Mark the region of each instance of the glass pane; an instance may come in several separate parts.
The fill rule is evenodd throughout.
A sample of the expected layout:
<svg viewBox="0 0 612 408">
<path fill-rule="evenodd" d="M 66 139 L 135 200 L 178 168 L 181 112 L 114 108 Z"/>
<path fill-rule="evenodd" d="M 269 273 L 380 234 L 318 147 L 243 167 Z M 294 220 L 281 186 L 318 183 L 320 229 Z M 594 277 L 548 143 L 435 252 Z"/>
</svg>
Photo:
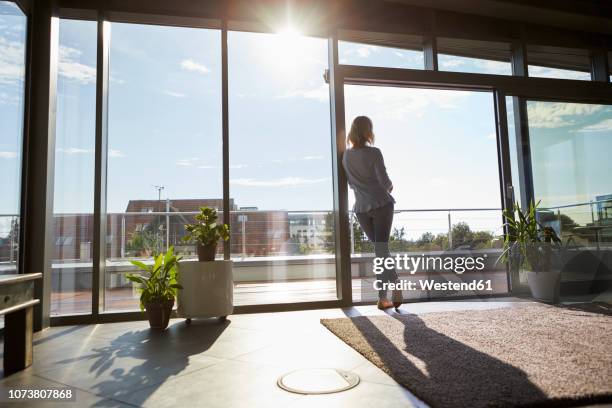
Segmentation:
<svg viewBox="0 0 612 408">
<path fill-rule="evenodd" d="M 135 270 L 129 261 L 135 259 L 150 262 L 152 254 L 165 250 L 171 245 L 186 259 L 195 258 L 195 247 L 183 243 L 184 225 L 193 221 L 193 216 L 201 205 L 222 209 L 222 161 L 221 64 L 220 31 L 214 30 L 132 24 L 112 23 L 111 27 L 107 196 L 107 250 L 104 307 L 106 311 L 131 310 L 138 308 L 138 294 L 124 275 Z M 220 257 L 224 248 L 221 244 L 217 251 Z"/>
<path fill-rule="evenodd" d="M 612 149 L 612 106 L 553 102 L 527 101 L 535 196 L 537 200 L 541 200 L 541 207 L 552 209 L 562 217 L 561 232 L 565 238 L 573 237 L 589 245 L 595 245 L 597 237 L 593 234 L 580 236 L 573 231 L 574 226 L 588 226 L 596 222 L 605 223 L 611 220 L 606 217 L 606 207 L 612 193 L 612 182 L 609 176 L 612 172 L 612 163 L 609 159 L 609 153 Z M 603 243 L 608 234 L 612 234 L 611 230 L 601 230 Z"/>
<path fill-rule="evenodd" d="M 339 63 L 343 64 L 365 66 L 397 68 L 412 69 L 424 69 L 423 46 L 423 42 L 422 37 L 411 35 L 403 35 L 380 33 L 371 33 L 343 30 L 339 31 L 338 51 Z"/>
<path fill-rule="evenodd" d="M 587 50 L 557 47 L 528 45 L 527 49 L 528 69 L 529 76 L 534 77 L 581 80 L 591 80 L 590 69 L 590 58 Z"/>
<path fill-rule="evenodd" d="M 54 234 L 53 243 L 51 315 L 67 314 L 91 313 L 92 261 L 93 238 L 95 124 L 97 23 L 93 21 L 63 20 L 59 24 L 59 44 L 56 131 L 54 201 Z"/>
<path fill-rule="evenodd" d="M 21 181 L 21 166 L 24 107 L 25 52 L 27 20 L 19 8 L 13 3 L 0 1 L 0 183 L 2 187 L 2 193 L 0 197 L 0 274 L 17 273 L 17 266 L 19 250 L 19 232 Z"/>
<path fill-rule="evenodd" d="M 511 174 L 514 193 L 514 202 L 522 203 L 521 192 L 521 183 L 518 158 L 523 156 L 522 149 L 519 153 L 520 140 L 516 140 L 521 136 L 516 131 L 517 127 L 515 122 L 517 118 L 515 117 L 514 110 L 515 97 L 507 96 L 506 99 L 507 127 L 508 125 L 508 138 L 510 154 Z"/>
<path fill-rule="evenodd" d="M 511 49 L 509 43 L 467 40 L 463 39 L 447 38 L 437 38 L 438 52 L 438 63 L 440 71 L 466 72 L 475 73 L 505 75 L 512 75 L 511 62 Z"/>
<path fill-rule="evenodd" d="M 236 283 L 234 301 L 236 305 L 324 300 L 336 299 L 336 272 L 333 252 L 334 242 L 330 121 L 329 89 L 322 76 L 327 66 L 327 41 L 323 39 L 281 35 L 230 32 L 228 38 L 230 133 L 230 187 L 233 200 L 231 249 Z"/>
<path fill-rule="evenodd" d="M 482 279 L 491 280 L 492 290 L 479 293 L 507 293 L 505 266 L 494 264 L 500 253 L 502 228 L 500 191 L 493 98 L 489 92 L 478 92 L 346 85 L 345 89 L 346 123 L 348 129 L 356 115 L 366 115 L 372 119 L 376 138 L 374 146 L 382 150 L 388 174 L 393 182 L 393 195 L 396 201 L 394 220 L 390 241 L 391 252 L 416 256 L 469 256 L 486 258 L 484 270 L 459 274 L 443 271 L 410 273 L 399 270 L 400 279 L 430 279 L 470 282 Z M 373 279 L 372 266 L 373 248 L 355 218 L 351 216 L 353 236 L 352 241 L 353 298 L 362 301 L 375 300 L 377 296 L 372 286 Z M 404 292 L 404 298 L 416 299 L 473 294 L 462 292 L 430 292 L 417 290 Z M 349 191 L 349 208 L 353 207 L 354 195 Z M 474 160 L 474 152 L 478 152 L 478 160 Z"/>
<path fill-rule="evenodd" d="M 605 105 L 528 101 L 527 105 L 535 200 L 540 202 L 538 215 L 541 222 L 555 230 L 562 240 L 562 247 L 555 265 L 561 272 L 561 296 L 563 300 L 592 300 L 609 289 L 609 283 L 612 279 L 612 259 L 609 254 L 612 249 L 612 164 L 610 157 L 612 146 L 612 106 Z"/>
</svg>

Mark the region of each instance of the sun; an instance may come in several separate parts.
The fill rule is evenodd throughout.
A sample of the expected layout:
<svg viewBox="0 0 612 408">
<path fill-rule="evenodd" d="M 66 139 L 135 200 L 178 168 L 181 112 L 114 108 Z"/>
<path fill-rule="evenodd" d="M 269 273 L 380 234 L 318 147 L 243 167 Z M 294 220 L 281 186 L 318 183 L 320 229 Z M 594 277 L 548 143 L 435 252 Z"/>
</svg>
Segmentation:
<svg viewBox="0 0 612 408">
<path fill-rule="evenodd" d="M 265 43 L 260 49 L 261 58 L 268 63 L 269 63 L 274 72 L 283 75 L 295 75 L 301 73 L 308 65 L 309 54 L 312 48 L 308 37 L 303 36 L 295 27 L 288 25 L 271 35 L 271 41 Z"/>
</svg>

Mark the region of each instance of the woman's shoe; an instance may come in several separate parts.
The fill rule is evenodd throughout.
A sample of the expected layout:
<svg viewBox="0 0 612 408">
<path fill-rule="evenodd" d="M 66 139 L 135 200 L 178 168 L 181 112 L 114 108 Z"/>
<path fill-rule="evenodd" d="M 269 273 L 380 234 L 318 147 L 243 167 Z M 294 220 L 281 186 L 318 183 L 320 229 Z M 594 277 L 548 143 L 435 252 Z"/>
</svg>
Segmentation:
<svg viewBox="0 0 612 408">
<path fill-rule="evenodd" d="M 383 310 L 388 309 L 393 307 L 393 303 L 387 299 L 385 298 L 381 298 L 383 299 L 379 299 L 377 303 L 377 307 L 379 310 Z"/>
<path fill-rule="evenodd" d="M 399 289 L 394 289 L 392 293 L 392 299 L 393 305 L 396 310 L 401 306 L 403 302 L 403 298 L 402 291 Z"/>
</svg>

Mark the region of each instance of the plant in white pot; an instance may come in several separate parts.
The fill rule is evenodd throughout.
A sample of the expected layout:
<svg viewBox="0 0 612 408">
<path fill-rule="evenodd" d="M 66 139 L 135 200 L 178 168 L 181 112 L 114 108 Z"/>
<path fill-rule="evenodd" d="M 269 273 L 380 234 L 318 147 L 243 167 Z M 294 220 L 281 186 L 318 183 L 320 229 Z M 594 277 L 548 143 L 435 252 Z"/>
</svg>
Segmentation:
<svg viewBox="0 0 612 408">
<path fill-rule="evenodd" d="M 223 320 L 233 312 L 233 273 L 231 260 L 215 260 L 216 249 L 219 240 L 229 241 L 229 226 L 225 224 L 217 224 L 217 210 L 201 206 L 199 214 L 195 216 L 195 223 L 185 225 L 186 235 L 183 240 L 195 243 L 198 255 L 198 261 L 186 260 L 181 262 L 181 271 L 180 282 L 184 288 L 178 298 L 178 312 L 179 316 L 185 317 L 188 325 L 193 317 L 219 317 Z"/>
<path fill-rule="evenodd" d="M 155 256 L 153 264 L 148 265 L 139 261 L 129 261 L 141 270 L 141 274 L 128 274 L 127 279 L 139 285 L 138 289 L 140 293 L 140 308 L 146 312 L 151 328 L 164 330 L 168 325 L 169 320 L 177 293 L 182 287 L 178 282 L 178 262 L 182 258 L 175 256 L 172 245 L 165 254 L 161 253 Z"/>
<path fill-rule="evenodd" d="M 192 224 L 186 224 L 184 229 L 188 232 L 183 238 L 184 241 L 191 242 L 195 242 L 199 261 L 202 262 L 215 260 L 216 249 L 219 240 L 229 241 L 229 226 L 226 224 L 217 224 L 217 210 L 206 207 L 200 207 L 200 213 L 195 216 L 196 223 Z"/>
<path fill-rule="evenodd" d="M 561 241 L 552 227 L 543 226 L 537 219 L 537 209 L 539 202 L 535 205 L 532 201 L 527 209 L 522 210 L 517 202 L 512 210 L 505 210 L 503 214 L 508 233 L 505 238 L 504 249 L 499 259 L 509 264 L 511 271 L 525 274 L 532 296 L 537 299 L 552 303 L 558 302 L 560 282 L 560 270 L 555 268 L 553 264 L 554 256 L 560 248 Z"/>
</svg>

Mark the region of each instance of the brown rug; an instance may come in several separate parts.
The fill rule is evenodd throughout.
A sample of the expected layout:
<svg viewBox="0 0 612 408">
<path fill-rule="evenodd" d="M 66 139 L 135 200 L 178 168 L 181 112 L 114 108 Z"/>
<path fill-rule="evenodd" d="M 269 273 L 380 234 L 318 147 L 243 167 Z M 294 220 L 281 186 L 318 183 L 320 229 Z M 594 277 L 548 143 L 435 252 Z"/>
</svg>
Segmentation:
<svg viewBox="0 0 612 408">
<path fill-rule="evenodd" d="M 363 316 L 359 317 L 320 320 L 328 329 L 432 407 L 572 406 L 591 403 L 612 401 L 612 318 L 607 307 L 590 307 L 587 312 L 579 307 L 563 308 L 531 303 L 500 309 L 445 312 L 416 315 Z"/>
</svg>

